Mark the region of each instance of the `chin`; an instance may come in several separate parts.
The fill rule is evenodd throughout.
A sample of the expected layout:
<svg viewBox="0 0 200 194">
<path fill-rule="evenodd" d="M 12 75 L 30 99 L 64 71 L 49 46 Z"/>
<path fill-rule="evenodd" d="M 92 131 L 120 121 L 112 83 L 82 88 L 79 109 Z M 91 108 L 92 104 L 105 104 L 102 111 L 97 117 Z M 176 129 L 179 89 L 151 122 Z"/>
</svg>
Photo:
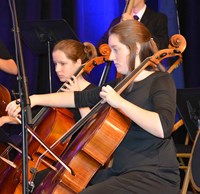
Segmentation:
<svg viewBox="0 0 200 194">
<path fill-rule="evenodd" d="M 62 82 L 66 82 L 66 79 L 62 78 L 60 78 L 58 79 Z"/>
<path fill-rule="evenodd" d="M 127 74 L 123 71 L 120 71 L 120 69 L 117 69 L 117 72 L 122 75 L 126 75 Z"/>
</svg>

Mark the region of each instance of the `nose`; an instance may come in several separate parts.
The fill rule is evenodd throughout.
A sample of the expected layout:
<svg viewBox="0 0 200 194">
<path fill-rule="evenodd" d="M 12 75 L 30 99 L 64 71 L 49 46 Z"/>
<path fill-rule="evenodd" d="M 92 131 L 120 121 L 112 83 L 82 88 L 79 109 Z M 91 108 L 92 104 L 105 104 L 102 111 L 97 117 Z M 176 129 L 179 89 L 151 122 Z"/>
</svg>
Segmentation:
<svg viewBox="0 0 200 194">
<path fill-rule="evenodd" d="M 59 70 L 61 69 L 59 64 L 56 64 L 55 67 L 55 71 L 57 72 L 61 71 Z"/>
<path fill-rule="evenodd" d="M 111 52 L 109 58 L 110 61 L 114 61 L 115 57 L 115 56 L 112 50 Z"/>
</svg>

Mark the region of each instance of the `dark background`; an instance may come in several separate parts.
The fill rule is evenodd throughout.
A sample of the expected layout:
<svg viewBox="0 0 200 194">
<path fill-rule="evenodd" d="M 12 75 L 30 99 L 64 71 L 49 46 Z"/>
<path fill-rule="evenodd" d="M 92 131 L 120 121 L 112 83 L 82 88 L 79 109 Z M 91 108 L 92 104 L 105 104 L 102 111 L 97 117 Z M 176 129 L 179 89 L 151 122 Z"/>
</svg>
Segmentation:
<svg viewBox="0 0 200 194">
<path fill-rule="evenodd" d="M 38 93 L 42 93 L 49 92 L 49 65 L 47 51 L 47 45 L 43 45 L 46 49 L 45 53 L 37 53 L 30 47 L 37 47 L 38 38 L 32 37 L 33 32 L 27 33 L 23 31 L 26 26 L 27 22 L 39 22 L 39 26 L 47 27 L 45 21 L 48 20 L 53 29 L 62 36 L 65 31 L 63 33 L 62 27 L 56 27 L 54 21 L 64 19 L 72 29 L 78 39 L 83 42 L 85 41 L 89 41 L 95 44 L 107 28 L 113 18 L 122 14 L 124 7 L 124 0 L 96 0 L 94 1 L 88 0 L 16 0 L 16 1 L 10 0 L 11 2 L 15 2 L 16 5 L 19 28 L 21 33 L 24 63 L 25 68 L 28 81 L 29 94 Z M 180 68 L 183 74 L 174 75 L 176 80 L 183 79 L 184 84 L 180 87 L 192 88 L 190 87 L 199 87 L 200 83 L 200 78 L 199 74 L 200 70 L 199 58 L 199 29 L 200 19 L 199 15 L 200 1 L 196 0 L 177 0 L 177 10 L 175 10 L 178 14 L 180 32 L 185 38 L 187 42 L 187 47 L 183 54 L 183 63 Z M 1 0 L 0 9 L 0 38 L 7 46 L 14 58 L 15 58 L 14 36 L 12 30 L 13 26 L 12 22 L 11 13 L 8 0 Z M 0 72 L 0 83 L 6 86 L 9 90 L 13 89 L 17 90 L 18 88 L 15 76 L 10 75 Z M 162 11 L 161 4 L 172 1 L 170 0 L 148 0 L 147 3 L 152 9 Z M 60 84 L 54 72 L 54 66 L 51 62 L 52 79 L 51 82 L 53 86 L 53 91 L 57 90 Z M 96 79 L 100 78 L 102 70 L 99 66 L 99 70 L 93 71 L 96 72 L 90 75 L 96 84 Z M 167 9 L 167 14 L 171 14 L 174 10 Z M 109 79 L 113 79 L 112 74 Z M 169 31 L 172 29 L 169 25 Z M 31 44 L 35 41 L 35 45 Z"/>
</svg>

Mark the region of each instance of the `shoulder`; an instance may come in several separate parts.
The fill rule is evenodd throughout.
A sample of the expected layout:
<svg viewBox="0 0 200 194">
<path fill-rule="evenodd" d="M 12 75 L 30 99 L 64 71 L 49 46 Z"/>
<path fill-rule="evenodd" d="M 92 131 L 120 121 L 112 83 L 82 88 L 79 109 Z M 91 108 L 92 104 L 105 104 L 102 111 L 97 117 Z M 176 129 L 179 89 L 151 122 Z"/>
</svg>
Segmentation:
<svg viewBox="0 0 200 194">
<path fill-rule="evenodd" d="M 92 89 L 97 87 L 95 84 L 91 83 L 83 90 L 87 90 Z"/>
<path fill-rule="evenodd" d="M 145 87 L 148 87 L 152 89 L 153 88 L 161 88 L 159 89 L 164 88 L 162 89 L 166 88 L 167 90 L 167 87 L 171 87 L 175 88 L 175 83 L 173 78 L 172 75 L 167 72 L 156 72 L 152 74 L 146 78 L 142 81 L 141 82 L 140 84 L 145 85 Z"/>
<path fill-rule="evenodd" d="M 176 88 L 173 76 L 167 72 L 157 72 L 153 74 L 152 75 L 152 88 L 156 89 L 169 90 L 174 91 L 175 93 Z"/>
<path fill-rule="evenodd" d="M 167 17 L 164 13 L 158 12 L 157 12 L 153 10 L 148 7 L 147 7 L 142 18 L 142 19 L 146 19 L 154 21 L 159 20 L 165 22 L 167 22 Z"/>
<path fill-rule="evenodd" d="M 166 83 L 168 82 L 172 84 L 174 84 L 173 78 L 172 75 L 167 72 L 156 72 L 149 75 L 149 76 L 142 80 L 141 81 L 135 82 L 135 86 L 140 87 L 153 88 L 158 86 L 161 87 L 165 87 Z"/>
<path fill-rule="evenodd" d="M 156 72 L 153 74 L 152 75 L 153 80 L 159 80 L 157 79 L 161 80 L 164 80 L 168 79 L 173 81 L 173 79 L 172 74 L 170 74 L 167 72 Z"/>
<path fill-rule="evenodd" d="M 153 10 L 148 7 L 147 7 L 145 11 L 145 12 L 147 15 L 151 15 L 153 18 L 153 16 L 156 17 L 167 18 L 167 16 L 163 13 L 156 11 Z"/>
<path fill-rule="evenodd" d="M 0 40 L 0 52 L 1 50 L 0 54 L 0 58 L 7 60 L 8 59 L 12 59 L 12 57 L 9 51 L 3 42 Z"/>
</svg>

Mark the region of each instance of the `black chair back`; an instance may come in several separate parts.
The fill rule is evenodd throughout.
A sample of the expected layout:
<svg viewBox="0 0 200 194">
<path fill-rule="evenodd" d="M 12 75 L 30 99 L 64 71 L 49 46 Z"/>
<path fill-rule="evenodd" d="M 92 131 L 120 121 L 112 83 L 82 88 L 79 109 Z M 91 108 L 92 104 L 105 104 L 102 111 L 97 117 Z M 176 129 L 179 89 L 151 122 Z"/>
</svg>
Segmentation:
<svg viewBox="0 0 200 194">
<path fill-rule="evenodd" d="M 177 109 L 180 115 L 184 122 L 184 124 L 189 134 L 192 141 L 196 140 L 195 139 L 198 128 L 197 117 L 200 116 L 200 88 L 189 88 L 185 89 L 177 89 Z"/>
</svg>

